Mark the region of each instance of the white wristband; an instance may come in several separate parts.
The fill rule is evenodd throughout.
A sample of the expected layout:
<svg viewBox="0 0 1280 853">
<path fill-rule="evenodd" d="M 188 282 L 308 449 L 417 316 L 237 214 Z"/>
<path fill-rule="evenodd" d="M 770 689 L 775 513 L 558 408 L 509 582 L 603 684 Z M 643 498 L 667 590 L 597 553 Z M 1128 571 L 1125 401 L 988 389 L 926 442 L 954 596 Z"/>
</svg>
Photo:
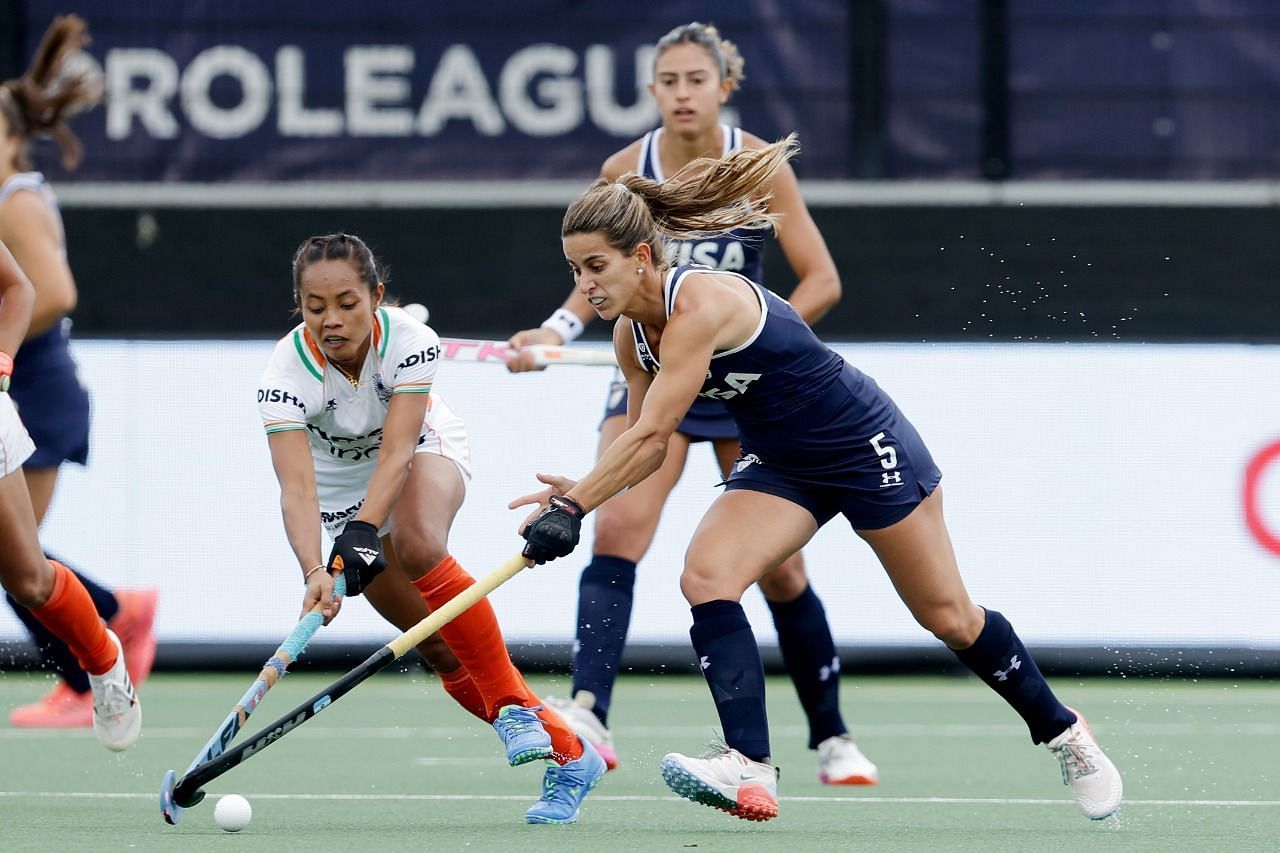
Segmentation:
<svg viewBox="0 0 1280 853">
<path fill-rule="evenodd" d="M 572 312 L 563 308 L 559 308 L 540 326 L 554 331 L 560 335 L 563 343 L 567 344 L 580 336 L 585 328 L 584 322 Z"/>
</svg>

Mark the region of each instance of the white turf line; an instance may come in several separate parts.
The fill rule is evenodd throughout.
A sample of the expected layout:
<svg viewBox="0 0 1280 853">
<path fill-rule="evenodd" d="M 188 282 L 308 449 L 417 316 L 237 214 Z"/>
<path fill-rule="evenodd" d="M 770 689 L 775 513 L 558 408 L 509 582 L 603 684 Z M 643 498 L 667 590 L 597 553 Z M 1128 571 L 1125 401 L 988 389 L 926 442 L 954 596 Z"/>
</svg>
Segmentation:
<svg viewBox="0 0 1280 853">
<path fill-rule="evenodd" d="M 1072 799 L 1012 798 L 903 797 L 844 797 L 784 796 L 779 799 L 783 802 L 843 805 L 970 805 L 1075 806 Z M 480 801 L 528 802 L 529 795 L 441 794 L 283 794 L 247 793 L 243 796 L 252 800 L 317 801 Z M 155 800 L 154 792 L 135 793 L 103 792 L 0 791 L 0 799 L 26 799 Z M 1280 807 L 1280 800 L 1151 800 L 1125 799 L 1124 806 L 1211 807 Z M 683 798 L 673 795 L 612 795 L 592 793 L 590 802 L 686 802 Z"/>
<path fill-rule="evenodd" d="M 1128 724 L 1115 717 L 1095 718 L 1091 722 L 1111 738 L 1124 737 L 1254 737 L 1280 735 L 1280 723 L 1158 723 Z M 853 726 L 857 737 L 974 738 L 1003 737 L 1025 733 L 1025 727 L 1015 723 L 1005 724 L 861 724 Z M 491 737 L 488 728 L 477 726 L 438 727 L 334 727 L 312 726 L 300 728 L 290 736 L 294 738 L 332 738 L 340 736 L 385 740 L 445 738 L 458 739 Z M 672 739 L 683 738 L 704 739 L 715 726 L 710 721 L 707 725 L 685 726 L 626 726 L 624 730 L 628 738 Z M 90 729 L 24 729 L 0 728 L 0 739 L 36 739 L 93 738 Z M 156 727 L 144 729 L 144 738 L 171 740 L 197 739 L 208 731 L 190 727 Z M 777 738 L 802 738 L 808 735 L 808 728 L 801 725 L 773 726 L 770 733 Z"/>
</svg>

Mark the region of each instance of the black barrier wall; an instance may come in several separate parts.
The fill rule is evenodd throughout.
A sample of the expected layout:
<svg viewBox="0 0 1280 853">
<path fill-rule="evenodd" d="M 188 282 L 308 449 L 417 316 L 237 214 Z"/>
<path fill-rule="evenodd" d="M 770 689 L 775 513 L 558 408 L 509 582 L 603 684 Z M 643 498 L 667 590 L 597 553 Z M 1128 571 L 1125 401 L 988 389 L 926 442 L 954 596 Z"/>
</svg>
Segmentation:
<svg viewBox="0 0 1280 853">
<path fill-rule="evenodd" d="M 817 328 L 829 340 L 1016 342 L 1020 341 L 1141 342 L 1194 341 L 1280 342 L 1280 318 L 1275 241 L 1280 231 L 1280 210 L 1268 207 L 873 207 L 818 207 L 812 211 L 830 246 L 844 282 L 845 298 Z M 562 207 L 510 209 L 194 209 L 72 208 L 65 210 L 71 264 L 80 286 L 80 304 L 74 315 L 77 335 L 92 337 L 277 337 L 294 324 L 289 267 L 293 251 L 306 236 L 343 229 L 362 235 L 391 268 L 390 292 L 404 301 L 430 306 L 433 326 L 446 336 L 499 338 L 542 321 L 572 286 L 557 236 Z M 795 283 L 778 247 L 769 250 L 765 283 L 785 295 Z M 597 324 L 587 335 L 602 340 L 607 329 Z"/>
</svg>

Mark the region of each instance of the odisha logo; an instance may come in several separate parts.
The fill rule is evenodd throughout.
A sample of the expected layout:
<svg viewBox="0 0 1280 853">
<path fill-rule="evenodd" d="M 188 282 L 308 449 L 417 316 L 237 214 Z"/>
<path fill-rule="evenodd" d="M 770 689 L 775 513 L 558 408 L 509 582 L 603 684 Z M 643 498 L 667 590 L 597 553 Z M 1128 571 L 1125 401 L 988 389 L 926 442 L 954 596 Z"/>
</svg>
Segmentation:
<svg viewBox="0 0 1280 853">
<path fill-rule="evenodd" d="M 1251 533 L 1262 546 L 1276 555 L 1280 555 L 1280 531 L 1268 526 L 1268 519 L 1263 515 L 1261 495 L 1267 470 L 1280 462 L 1280 441 L 1276 441 L 1263 448 L 1251 458 L 1246 468 L 1243 496 L 1246 523 Z M 1276 509 L 1276 502 L 1268 505 L 1270 509 Z M 1276 474 L 1280 478 L 1280 467 Z M 1275 521 L 1274 513 L 1271 522 Z"/>
</svg>

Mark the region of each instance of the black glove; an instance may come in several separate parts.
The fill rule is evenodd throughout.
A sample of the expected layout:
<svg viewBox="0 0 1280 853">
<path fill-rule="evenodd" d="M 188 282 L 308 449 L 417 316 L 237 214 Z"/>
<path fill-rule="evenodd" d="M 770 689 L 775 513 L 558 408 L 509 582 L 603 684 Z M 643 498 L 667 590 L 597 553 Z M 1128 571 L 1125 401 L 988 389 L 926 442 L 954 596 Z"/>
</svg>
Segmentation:
<svg viewBox="0 0 1280 853">
<path fill-rule="evenodd" d="M 528 524 L 523 534 L 527 542 L 522 555 L 538 564 L 543 564 L 550 560 L 566 556 L 573 551 L 580 539 L 581 520 L 586 511 L 573 499 L 563 496 L 552 496 L 547 507 Z"/>
<path fill-rule="evenodd" d="M 377 528 L 367 522 L 354 520 L 347 523 L 342 533 L 335 538 L 327 568 L 332 575 L 342 571 L 346 580 L 346 595 L 359 596 L 363 590 L 388 564 L 382 550 Z"/>
</svg>

